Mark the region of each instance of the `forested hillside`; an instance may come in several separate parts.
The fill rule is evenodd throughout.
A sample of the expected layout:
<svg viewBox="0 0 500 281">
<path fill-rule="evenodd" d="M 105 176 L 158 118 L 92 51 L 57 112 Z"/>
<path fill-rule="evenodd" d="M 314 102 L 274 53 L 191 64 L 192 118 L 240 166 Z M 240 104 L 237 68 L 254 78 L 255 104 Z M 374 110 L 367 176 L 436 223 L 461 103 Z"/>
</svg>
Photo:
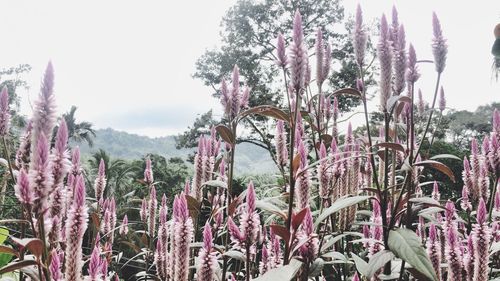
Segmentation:
<svg viewBox="0 0 500 281">
<path fill-rule="evenodd" d="M 149 153 L 159 154 L 167 158 L 179 157 L 186 161 L 193 150 L 189 149 L 176 149 L 174 136 L 152 138 L 115 130 L 110 128 L 96 130 L 96 135 L 93 147 L 89 147 L 87 144 L 81 144 L 81 152 L 84 157 L 96 152 L 100 149 L 104 150 L 113 158 L 118 158 L 126 160 L 130 160 L 139 159 Z M 251 144 L 244 143 L 237 146 L 236 154 L 236 169 L 237 173 L 253 174 L 272 173 L 276 172 L 277 170 L 268 152 L 261 148 Z"/>
</svg>

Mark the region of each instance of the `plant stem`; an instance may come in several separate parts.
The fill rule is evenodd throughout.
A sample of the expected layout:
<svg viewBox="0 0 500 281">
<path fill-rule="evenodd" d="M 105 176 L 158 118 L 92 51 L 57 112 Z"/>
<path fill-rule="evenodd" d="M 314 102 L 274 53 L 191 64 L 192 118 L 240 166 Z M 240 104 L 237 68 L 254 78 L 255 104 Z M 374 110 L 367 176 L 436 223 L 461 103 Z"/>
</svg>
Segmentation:
<svg viewBox="0 0 500 281">
<path fill-rule="evenodd" d="M 294 196 L 295 188 L 295 182 L 293 162 L 294 158 L 295 134 L 296 124 L 297 118 L 301 118 L 298 110 L 300 102 L 300 88 L 296 89 L 295 109 L 290 116 L 291 125 L 290 140 L 290 150 L 289 181 L 289 195 L 288 216 L 286 222 L 286 229 L 291 233 L 291 223 L 293 211 Z M 287 265 L 289 263 L 290 247 L 290 241 L 286 241 L 285 246 L 284 261 L 284 265 Z"/>
<path fill-rule="evenodd" d="M 228 172 L 227 187 L 227 205 L 226 209 L 227 217 L 229 217 L 229 208 L 231 204 L 232 194 L 232 186 L 233 178 L 234 164 L 236 141 L 236 135 L 237 123 L 233 120 L 231 123 L 231 127 L 234 138 L 234 142 L 231 147 L 230 156 L 230 163 Z M 226 280 L 226 276 L 228 264 L 228 260 L 227 256 L 223 256 L 223 269 L 222 280 Z M 229 232 L 227 231 L 225 235 L 225 251 L 229 250 L 228 249 L 229 243 Z"/>
<path fill-rule="evenodd" d="M 3 135 L 2 140 L 5 152 L 6 159 L 8 164 L 9 171 L 11 178 L 14 183 L 16 182 L 12 167 L 12 165 L 9 152 L 7 146 L 6 137 L 4 136 Z"/>
<path fill-rule="evenodd" d="M 441 73 L 438 73 L 433 100 L 432 105 L 430 109 L 430 112 L 426 125 L 422 138 L 420 145 L 419 145 L 416 153 L 415 154 L 415 159 L 417 158 L 421 150 L 422 146 L 424 142 L 429 129 L 433 114 L 437 97 L 439 87 L 440 83 Z"/>
</svg>

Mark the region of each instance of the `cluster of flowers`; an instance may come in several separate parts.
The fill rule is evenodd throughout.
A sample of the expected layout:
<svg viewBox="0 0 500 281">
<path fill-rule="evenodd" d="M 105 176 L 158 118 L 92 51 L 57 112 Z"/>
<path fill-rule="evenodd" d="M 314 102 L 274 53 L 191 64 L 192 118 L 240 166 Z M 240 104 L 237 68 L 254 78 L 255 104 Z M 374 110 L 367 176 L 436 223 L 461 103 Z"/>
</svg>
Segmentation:
<svg viewBox="0 0 500 281">
<path fill-rule="evenodd" d="M 438 92 L 429 108 L 428 121 L 419 142 L 414 127 L 414 108 L 422 117 L 427 109 L 420 93 L 418 102 L 414 103 L 414 86 L 420 77 L 415 50 L 411 44 L 407 47 L 404 29 L 394 8 L 390 25 L 382 15 L 377 51 L 380 67 L 380 107 L 386 121 L 375 144 L 371 141 L 367 111 L 367 137 L 355 137 L 350 124 L 342 139 L 338 132 L 339 103 L 337 96 L 323 91 L 331 66 L 331 46 L 324 42 L 321 29 L 317 30 L 315 47 L 317 96 L 312 96 L 310 89 L 312 79 L 307 46 L 304 38 L 301 14 L 297 11 L 294 18 L 291 44 L 287 50 L 284 36 L 280 33 L 277 38 L 276 62 L 291 81 L 285 86 L 289 112 L 273 110 L 277 117 L 275 137 L 276 159 L 283 176 L 283 191 L 288 212 L 275 205 L 259 207 L 254 184 L 249 182 L 243 195 L 233 198 L 232 189 L 236 128 L 241 115 L 246 115 L 251 90 L 245 86 L 242 91 L 238 66 L 234 67 L 231 81 L 222 80 L 221 101 L 230 126 L 211 130 L 210 136 L 200 138 L 194 161 L 194 177 L 186 182 L 184 190 L 174 198 L 172 211 L 169 216 L 166 194 L 162 196 L 159 208 L 151 160 L 147 158 L 143 181 L 148 191 L 141 204 L 139 214 L 144 229 L 131 229 L 126 213 L 118 227 L 116 199 L 106 197 L 106 169 L 104 161 L 100 162 L 94 185 L 95 204 L 88 203 L 78 148 L 68 149 L 68 129 L 63 119 L 58 124 L 53 145 L 50 141 L 57 123 L 52 65 L 48 64 L 39 97 L 15 157 L 15 193 L 22 205 L 24 219 L 29 222 L 31 232 L 43 245 L 41 253 L 34 253 L 32 266 L 38 270 L 40 280 L 118 280 L 120 273 L 112 270 L 115 231 L 124 238 L 132 231 L 147 235 L 144 278 L 181 281 L 246 280 L 283 268 L 295 258 L 302 262 L 297 275 L 297 280 L 307 280 L 312 274 L 321 275 L 324 264 L 316 260 L 330 260 L 341 254 L 347 260 L 347 253 L 360 244 L 366 249 L 365 260 L 375 259 L 388 248 L 389 231 L 405 226 L 410 229 L 415 226 L 438 280 L 464 280 L 487 281 L 490 273 L 490 244 L 500 241 L 500 184 L 492 184 L 500 175 L 500 112 L 495 111 L 493 117 L 493 132 L 483 139 L 481 150 L 476 139 L 472 141 L 471 156 L 464 159 L 463 188 L 460 208 L 468 219 L 464 221 L 451 200 L 441 206 L 439 184 L 435 183 L 429 200 L 411 201 L 424 197 L 419 182 L 422 171 L 420 147 L 426 139 Z M 346 89 L 361 98 L 366 109 L 365 60 L 368 37 L 363 22 L 361 9 L 358 5 L 353 32 L 354 56 L 360 71 L 356 89 Z M 434 39 L 432 44 L 435 68 L 439 79 L 446 65 L 447 45 L 435 14 L 433 20 Z M 355 203 L 341 207 L 325 221 L 314 221 L 313 214 L 321 217 L 322 213 L 348 197 L 365 194 L 364 206 L 371 210 L 366 221 Z M 0 94 L 0 135 L 5 136 L 9 129 L 8 91 L 5 87 Z M 423 202 L 439 208 L 427 216 L 419 215 L 417 221 L 409 221 L 412 202 Z M 358 281 L 367 272 L 360 268 L 350 270 L 345 267 L 338 273 Z M 87 231 L 89 213 L 93 207 L 97 215 L 98 231 Z M 364 239 L 343 243 L 336 235 L 351 235 L 354 230 Z M 82 246 L 85 234 L 93 244 L 86 258 Z M 446 103 L 442 87 L 439 93 L 439 111 L 445 110 Z M 396 133 L 399 119 L 406 125 L 406 135 Z M 364 276 L 372 280 L 381 280 L 382 268 L 381 264 L 374 276 Z M 258 212 L 258 208 L 272 212 L 273 218 Z M 217 131 L 225 143 L 223 150 Z M 406 90 L 409 96 L 399 97 Z M 401 217 L 406 212 L 406 223 Z M 334 255 L 323 255 L 333 250 Z M 198 236 L 201 244 L 194 243 Z M 376 146 L 383 149 L 374 152 Z"/>
</svg>

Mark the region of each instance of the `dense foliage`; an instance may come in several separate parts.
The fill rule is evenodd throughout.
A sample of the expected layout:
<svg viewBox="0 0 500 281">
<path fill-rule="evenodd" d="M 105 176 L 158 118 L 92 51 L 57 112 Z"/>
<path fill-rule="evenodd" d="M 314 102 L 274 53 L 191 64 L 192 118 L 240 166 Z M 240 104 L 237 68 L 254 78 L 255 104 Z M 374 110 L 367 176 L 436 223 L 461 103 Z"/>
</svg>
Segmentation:
<svg viewBox="0 0 500 281">
<path fill-rule="evenodd" d="M 303 18 L 298 7 L 293 17 L 290 36 L 278 35 L 274 52 L 276 68 L 288 81 L 275 95 L 281 95 L 283 106 L 251 104 L 252 92 L 245 84 L 235 64 L 230 80 L 222 79 L 219 96 L 224 109 L 224 121 L 199 138 L 194 160 L 193 177 L 182 186 L 174 186 L 185 174 L 184 168 L 168 174 L 169 167 L 182 167 L 182 161 L 151 155 L 129 167 L 119 160 L 112 160 L 101 150 L 89 162 L 94 171 L 88 176 L 82 167 L 79 148 L 68 148 L 70 130 L 65 118 L 56 120 L 53 67 L 49 62 L 32 116 L 16 152 L 5 157 L 9 180 L 22 210 L 17 217 L 0 222 L 10 228 L 0 228 L 1 256 L 3 278 L 38 280 L 169 280 L 173 281 L 266 280 L 464 280 L 485 281 L 499 277 L 500 223 L 500 186 L 497 182 L 500 171 L 500 111 L 492 110 L 491 129 L 482 132 L 480 140 L 470 135 L 470 155 L 436 154 L 453 149 L 436 137 L 447 102 L 440 81 L 446 67 L 447 45 L 437 16 L 433 14 L 433 50 L 436 80 L 433 102 L 426 106 L 415 90 L 420 77 L 416 52 L 411 43 L 407 45 L 403 27 L 394 8 L 390 25 L 382 15 L 377 47 L 379 70 L 377 87 L 379 119 L 370 120 L 367 96 L 376 91 L 366 81 L 368 63 L 365 56 L 368 37 L 359 6 L 352 31 L 353 53 L 357 69 L 357 86 L 325 91 L 333 59 L 322 30 L 328 27 L 317 26 L 314 44 L 314 62 L 309 62 L 311 50 L 305 40 Z M 238 135 L 243 121 L 254 115 L 270 117 L 274 130 L 271 152 L 279 171 L 274 179 L 236 179 L 235 168 Z M 366 130 L 354 132 L 349 124 L 344 134 L 339 128 L 340 96 L 358 97 L 364 108 Z M 4 141 L 9 137 L 9 92 L 5 87 L 0 94 L 0 135 Z M 122 186 L 123 176 L 135 178 L 136 182 L 131 193 Z M 462 178 L 463 186 L 460 192 L 449 186 Z M 461 174 L 454 173 L 450 166 L 463 164 Z"/>
</svg>

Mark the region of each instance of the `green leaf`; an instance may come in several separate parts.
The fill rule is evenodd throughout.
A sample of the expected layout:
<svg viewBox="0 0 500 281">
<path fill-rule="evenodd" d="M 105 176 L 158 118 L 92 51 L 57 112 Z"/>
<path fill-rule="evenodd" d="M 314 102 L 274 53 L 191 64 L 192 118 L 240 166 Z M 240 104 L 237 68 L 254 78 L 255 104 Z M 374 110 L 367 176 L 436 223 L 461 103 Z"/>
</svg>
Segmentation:
<svg viewBox="0 0 500 281">
<path fill-rule="evenodd" d="M 354 261 L 357 271 L 363 275 L 364 276 L 368 276 L 368 263 L 360 257 L 353 253 L 351 253 L 351 256 Z"/>
<path fill-rule="evenodd" d="M 367 273 L 366 277 L 371 278 L 377 273 L 377 271 L 394 258 L 394 254 L 390 251 L 386 250 L 384 250 L 377 253 L 371 257 L 368 263 L 368 266 Z"/>
<path fill-rule="evenodd" d="M 452 159 L 460 161 L 462 161 L 462 159 L 454 155 L 450 154 L 440 154 L 438 155 L 433 156 L 429 159 L 431 160 L 442 159 Z"/>
<path fill-rule="evenodd" d="M 231 250 L 226 252 L 222 255 L 227 256 L 233 259 L 239 260 L 243 262 L 246 262 L 246 255 L 241 252 L 233 250 Z"/>
<path fill-rule="evenodd" d="M 309 269 L 309 277 L 315 277 L 320 275 L 322 270 L 323 270 L 325 264 L 324 260 L 320 258 L 316 258 L 316 259 L 311 265 Z"/>
<path fill-rule="evenodd" d="M 367 200 L 371 198 L 371 196 L 355 196 L 351 197 L 344 197 L 340 198 L 333 203 L 330 207 L 326 209 L 320 214 L 315 223 L 315 227 L 316 227 L 324 220 L 340 210 L 351 206 Z"/>
<path fill-rule="evenodd" d="M 223 188 L 227 189 L 227 183 L 224 182 L 219 180 L 211 180 L 203 183 L 202 186 L 210 186 Z"/>
<path fill-rule="evenodd" d="M 268 201 L 258 200 L 256 202 L 256 208 L 269 212 L 269 213 L 277 215 L 283 217 L 281 218 L 286 218 L 286 214 L 277 206 Z"/>
<path fill-rule="evenodd" d="M 9 234 L 9 233 L 8 229 L 2 227 L 1 229 L 0 227 L 0 245 L 3 245 L 7 238 L 8 238 Z"/>
<path fill-rule="evenodd" d="M 413 231 L 406 229 L 398 229 L 389 231 L 388 245 L 390 249 L 394 254 L 408 263 L 416 270 L 432 280 L 438 281 L 436 274 L 428 255 L 422 245 L 420 239 Z"/>
<path fill-rule="evenodd" d="M 254 281 L 292 281 L 302 266 L 302 262 L 299 261 L 295 259 L 292 259 L 289 264 L 281 267 L 275 268 L 267 272 L 263 275 L 255 279 L 251 279 Z"/>
</svg>

